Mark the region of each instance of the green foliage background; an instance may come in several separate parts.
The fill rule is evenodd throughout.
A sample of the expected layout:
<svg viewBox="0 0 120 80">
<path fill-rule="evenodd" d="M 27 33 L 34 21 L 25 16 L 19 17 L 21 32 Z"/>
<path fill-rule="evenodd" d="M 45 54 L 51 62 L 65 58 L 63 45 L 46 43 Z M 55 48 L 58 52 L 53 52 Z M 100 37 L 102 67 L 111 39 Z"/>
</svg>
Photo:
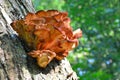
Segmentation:
<svg viewBox="0 0 120 80">
<path fill-rule="evenodd" d="M 73 28 L 74 29 L 81 28 L 83 32 L 83 36 L 80 40 L 79 38 L 80 44 L 75 50 L 70 52 L 69 56 L 67 57 L 69 60 L 73 68 L 77 73 L 80 78 L 80 80 L 120 80 L 120 0 L 33 0 L 33 3 L 36 10 L 43 10 L 56 9 L 62 11 L 67 11 L 69 14 L 70 19 L 71 17 L 71 25 Z"/>
</svg>

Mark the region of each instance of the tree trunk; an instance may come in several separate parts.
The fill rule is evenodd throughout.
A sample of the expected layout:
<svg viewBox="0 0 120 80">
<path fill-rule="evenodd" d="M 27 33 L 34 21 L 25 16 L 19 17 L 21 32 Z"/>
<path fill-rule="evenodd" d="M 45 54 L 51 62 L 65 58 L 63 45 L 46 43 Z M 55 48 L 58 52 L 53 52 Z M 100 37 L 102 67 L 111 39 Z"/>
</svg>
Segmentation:
<svg viewBox="0 0 120 80">
<path fill-rule="evenodd" d="M 13 29 L 11 28 L 10 23 L 15 20 L 23 18 L 27 13 L 28 12 L 35 12 L 34 7 L 33 9 L 32 2 L 29 0 L 0 0 L 0 80 L 76 80 L 78 79 L 75 72 L 72 69 L 67 59 L 65 59 L 61 61 L 54 60 L 44 69 L 41 68 L 37 65 L 35 60 L 27 55 L 27 53 L 23 47 L 24 46 L 22 42 L 21 42 L 17 36 L 17 35 Z"/>
</svg>

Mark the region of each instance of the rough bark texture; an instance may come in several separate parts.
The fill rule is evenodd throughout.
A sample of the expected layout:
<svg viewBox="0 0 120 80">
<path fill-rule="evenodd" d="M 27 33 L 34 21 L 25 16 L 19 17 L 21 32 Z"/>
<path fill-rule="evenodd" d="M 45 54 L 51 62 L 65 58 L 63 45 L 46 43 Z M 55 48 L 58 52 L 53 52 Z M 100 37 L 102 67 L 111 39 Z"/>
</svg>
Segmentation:
<svg viewBox="0 0 120 80">
<path fill-rule="evenodd" d="M 11 28 L 10 23 L 14 20 L 20 19 L 24 17 L 27 13 L 28 12 L 35 12 L 34 8 L 32 6 L 32 2 L 29 0 L 0 0 L 0 80 L 77 80 L 77 78 L 76 74 L 72 69 L 67 59 L 65 59 L 61 61 L 54 60 L 44 69 L 41 68 L 37 65 L 35 60 L 27 55 L 27 53 L 23 47 L 24 46 L 22 42 L 21 42 L 17 36 L 17 35 L 13 29 Z"/>
</svg>

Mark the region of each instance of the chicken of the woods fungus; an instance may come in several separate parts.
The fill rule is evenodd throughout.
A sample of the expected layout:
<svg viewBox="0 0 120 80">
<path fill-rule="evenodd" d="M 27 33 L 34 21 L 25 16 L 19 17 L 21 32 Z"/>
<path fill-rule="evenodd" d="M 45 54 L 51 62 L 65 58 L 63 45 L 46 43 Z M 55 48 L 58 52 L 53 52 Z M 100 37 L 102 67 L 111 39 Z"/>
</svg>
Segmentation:
<svg viewBox="0 0 120 80">
<path fill-rule="evenodd" d="M 58 59 L 56 60 L 61 60 L 68 55 L 68 51 L 72 50 L 74 48 L 78 45 L 78 37 L 79 39 L 82 35 L 82 31 L 79 29 L 73 31 L 71 26 L 70 25 L 70 19 L 67 12 L 60 12 L 56 10 L 52 10 L 44 11 L 43 10 L 35 13 L 28 13 L 25 17 L 25 18 L 21 20 L 17 20 L 12 22 L 11 25 L 16 32 L 17 32 L 19 36 L 27 45 L 32 51 L 28 53 L 30 56 L 37 59 L 37 62 L 40 67 L 45 68 L 50 62 L 54 58 Z"/>
</svg>

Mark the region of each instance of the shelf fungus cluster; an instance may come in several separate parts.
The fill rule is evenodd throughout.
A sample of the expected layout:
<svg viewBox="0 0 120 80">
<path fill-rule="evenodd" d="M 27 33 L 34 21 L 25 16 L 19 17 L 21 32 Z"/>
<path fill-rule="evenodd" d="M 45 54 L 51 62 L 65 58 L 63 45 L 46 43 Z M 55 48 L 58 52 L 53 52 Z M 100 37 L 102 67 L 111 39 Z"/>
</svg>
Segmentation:
<svg viewBox="0 0 120 80">
<path fill-rule="evenodd" d="M 39 66 L 45 68 L 50 62 L 54 58 L 58 59 L 56 60 L 61 60 L 68 55 L 68 51 L 72 50 L 74 48 L 78 45 L 78 37 L 79 39 L 82 35 L 82 31 L 79 29 L 73 31 L 70 25 L 70 18 L 68 16 L 67 12 L 60 12 L 56 10 L 50 10 L 46 11 L 39 11 L 35 13 L 28 13 L 25 18 L 21 20 L 17 20 L 11 23 L 11 25 L 13 28 L 18 34 L 20 38 L 24 40 L 28 47 L 32 49 L 32 51 L 28 53 L 30 56 L 37 59 L 37 62 Z"/>
</svg>

